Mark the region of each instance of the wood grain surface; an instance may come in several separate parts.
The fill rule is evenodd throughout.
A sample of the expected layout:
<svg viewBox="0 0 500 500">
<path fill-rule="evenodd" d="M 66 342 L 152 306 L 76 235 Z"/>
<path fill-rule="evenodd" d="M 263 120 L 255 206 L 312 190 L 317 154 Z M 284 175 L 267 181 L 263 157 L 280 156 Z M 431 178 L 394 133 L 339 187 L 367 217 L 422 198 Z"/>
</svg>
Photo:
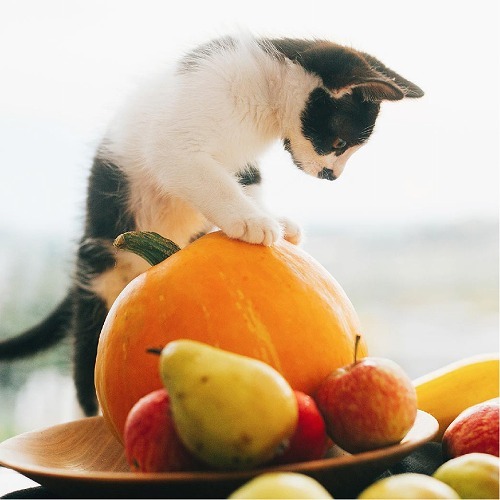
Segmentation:
<svg viewBox="0 0 500 500">
<path fill-rule="evenodd" d="M 234 472 L 210 471 L 163 473 L 137 473 L 129 471 L 122 446 L 108 429 L 102 417 L 92 417 L 16 436 L 0 444 L 0 465 L 13 469 L 45 486 L 55 493 L 68 498 L 91 497 L 152 498 L 156 497 L 193 498 L 225 497 L 240 485 L 256 475 L 268 470 L 286 470 L 305 473 L 317 479 L 335 496 L 340 497 L 355 483 L 358 487 L 369 484 L 376 476 L 426 442 L 432 440 L 438 429 L 438 422 L 430 415 L 419 410 L 414 426 L 400 444 L 382 449 L 351 455 L 335 447 L 330 452 L 328 458 L 296 464 Z"/>
</svg>

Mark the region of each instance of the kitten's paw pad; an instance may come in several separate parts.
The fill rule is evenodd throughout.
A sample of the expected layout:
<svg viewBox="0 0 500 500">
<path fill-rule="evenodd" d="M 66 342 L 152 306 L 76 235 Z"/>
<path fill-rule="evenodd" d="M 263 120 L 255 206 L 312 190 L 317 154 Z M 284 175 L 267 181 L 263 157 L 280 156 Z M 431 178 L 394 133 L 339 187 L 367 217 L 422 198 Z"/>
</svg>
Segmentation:
<svg viewBox="0 0 500 500">
<path fill-rule="evenodd" d="M 224 231 L 229 237 L 255 244 L 262 244 L 266 246 L 270 246 L 274 243 L 281 237 L 282 231 L 280 224 L 272 218 L 267 216 L 258 216 L 237 221 L 227 227 Z"/>
<path fill-rule="evenodd" d="M 302 230 L 300 225 L 289 219 L 284 217 L 279 219 L 279 221 L 283 229 L 283 234 L 285 239 L 290 242 L 294 244 L 299 244 L 302 239 Z"/>
</svg>

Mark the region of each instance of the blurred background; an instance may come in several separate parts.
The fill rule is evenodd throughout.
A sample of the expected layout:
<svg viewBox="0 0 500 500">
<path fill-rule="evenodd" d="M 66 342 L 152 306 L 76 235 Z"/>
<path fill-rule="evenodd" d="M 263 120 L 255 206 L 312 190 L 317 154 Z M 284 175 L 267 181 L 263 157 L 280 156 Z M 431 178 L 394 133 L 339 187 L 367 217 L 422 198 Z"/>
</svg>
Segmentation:
<svg viewBox="0 0 500 500">
<path fill-rule="evenodd" d="M 413 378 L 470 355 L 498 351 L 499 34 L 497 2 L 492 0 L 421 2 L 417 4 L 383 1 L 234 2 L 215 0 L 208 2 L 180 2 L 173 11 L 170 2 L 147 0 L 54 1 L 2 0 L 0 7 L 0 326 L 0 337 L 8 337 L 42 319 L 64 295 L 72 274 L 73 254 L 83 223 L 86 180 L 94 151 L 115 109 L 142 78 L 165 65 L 199 42 L 242 29 L 264 36 L 323 37 L 370 53 L 426 90 L 424 99 L 385 104 L 370 142 L 351 158 L 341 178 L 333 183 L 307 177 L 296 169 L 279 144 L 263 158 L 266 193 L 270 207 L 301 222 L 305 232 L 303 247 L 328 269 L 346 291 L 358 313 L 372 354 L 394 358 Z M 17 433 L 79 417 L 71 379 L 71 343 L 69 339 L 57 348 L 21 362 L 0 362 L 0 440 Z"/>
</svg>

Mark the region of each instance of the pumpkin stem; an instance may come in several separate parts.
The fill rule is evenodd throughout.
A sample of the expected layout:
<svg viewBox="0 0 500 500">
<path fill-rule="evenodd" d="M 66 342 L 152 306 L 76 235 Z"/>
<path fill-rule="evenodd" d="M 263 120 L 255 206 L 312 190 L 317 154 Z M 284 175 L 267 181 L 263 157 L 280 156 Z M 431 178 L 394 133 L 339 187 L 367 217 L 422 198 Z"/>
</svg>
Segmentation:
<svg viewBox="0 0 500 500">
<path fill-rule="evenodd" d="M 155 232 L 131 231 L 119 235 L 115 240 L 113 244 L 116 248 L 133 252 L 143 258 L 153 266 L 163 261 L 170 256 L 180 250 L 180 247 L 172 241 Z"/>
</svg>

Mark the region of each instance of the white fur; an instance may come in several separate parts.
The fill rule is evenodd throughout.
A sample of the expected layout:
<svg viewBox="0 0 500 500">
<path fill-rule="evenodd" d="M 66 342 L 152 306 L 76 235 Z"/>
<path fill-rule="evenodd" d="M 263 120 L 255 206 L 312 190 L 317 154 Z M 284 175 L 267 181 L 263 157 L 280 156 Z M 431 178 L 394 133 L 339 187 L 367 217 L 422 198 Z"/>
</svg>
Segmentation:
<svg viewBox="0 0 500 500">
<path fill-rule="evenodd" d="M 278 219 L 272 215 L 238 183 L 234 175 L 248 163 L 257 160 L 274 140 L 288 136 L 300 126 L 300 114 L 311 91 L 321 84 L 320 79 L 307 73 L 300 65 L 280 61 L 266 53 L 252 40 L 240 40 L 236 50 L 220 52 L 199 61 L 196 69 L 181 73 L 174 68 L 145 87 L 118 116 L 109 131 L 107 145 L 109 157 L 124 170 L 131 182 L 132 208 L 139 229 L 156 230 L 184 246 L 193 234 L 212 225 L 221 228 L 228 236 L 254 243 L 270 245 L 284 233 L 284 237 L 296 241 L 300 238 L 298 227 L 291 224 L 282 227 Z M 177 233 L 170 225 L 177 215 L 185 222 Z"/>
</svg>

